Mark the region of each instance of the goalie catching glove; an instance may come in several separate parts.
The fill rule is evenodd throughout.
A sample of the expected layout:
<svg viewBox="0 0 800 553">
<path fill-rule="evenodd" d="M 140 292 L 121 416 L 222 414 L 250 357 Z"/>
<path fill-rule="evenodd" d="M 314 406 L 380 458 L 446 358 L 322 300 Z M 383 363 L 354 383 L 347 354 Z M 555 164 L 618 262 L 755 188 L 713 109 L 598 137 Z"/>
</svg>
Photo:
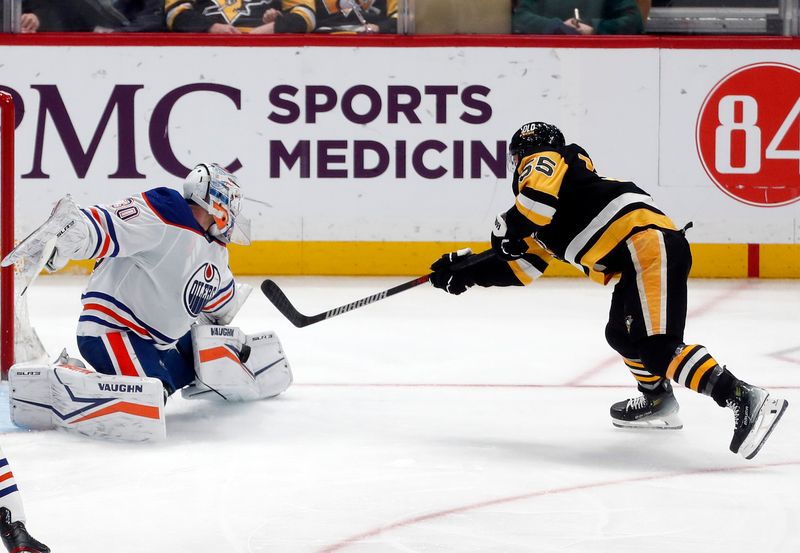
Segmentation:
<svg viewBox="0 0 800 553">
<path fill-rule="evenodd" d="M 69 194 L 58 201 L 47 220 L 38 228 L 15 247 L 2 261 L 3 267 L 22 261 L 21 275 L 24 288 L 28 286 L 43 268 L 50 272 L 58 271 L 65 266 L 70 259 L 81 259 L 89 257 L 87 250 L 91 244 L 90 231 L 86 217 L 82 214 L 79 207 L 72 199 Z"/>
</svg>

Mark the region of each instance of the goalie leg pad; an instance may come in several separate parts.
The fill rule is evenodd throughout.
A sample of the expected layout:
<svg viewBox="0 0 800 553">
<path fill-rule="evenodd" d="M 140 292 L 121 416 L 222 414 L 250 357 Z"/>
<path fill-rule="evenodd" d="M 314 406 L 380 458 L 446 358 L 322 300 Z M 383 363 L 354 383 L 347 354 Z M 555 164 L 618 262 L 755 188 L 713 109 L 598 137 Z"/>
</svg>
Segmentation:
<svg viewBox="0 0 800 553">
<path fill-rule="evenodd" d="M 135 442 L 163 440 L 166 436 L 164 413 L 164 387 L 156 378 L 107 375 L 74 365 L 57 363 L 52 365 L 21 364 L 12 366 L 9 372 L 11 411 L 12 421 L 18 426 L 34 429 L 49 429 L 56 428 L 98 439 Z"/>
<path fill-rule="evenodd" d="M 52 429 L 56 427 L 52 419 L 51 410 L 52 400 L 49 377 L 50 365 L 32 362 L 12 365 L 8 372 L 9 387 L 10 413 L 12 422 L 19 427 L 35 430 L 43 430 Z"/>
<path fill-rule="evenodd" d="M 245 364 L 254 373 L 259 389 L 260 397 L 265 398 L 276 396 L 288 389 L 293 381 L 293 377 L 290 366 L 279 339 L 274 332 L 269 331 L 247 336 L 246 344 L 251 350 Z"/>
<path fill-rule="evenodd" d="M 189 399 L 220 399 L 230 401 L 251 401 L 275 396 L 287 389 L 292 381 L 291 371 L 277 336 L 270 332 L 247 335 L 235 327 L 208 325 L 196 325 L 192 330 L 192 335 L 197 379 L 195 384 L 182 390 L 182 397 Z"/>
</svg>

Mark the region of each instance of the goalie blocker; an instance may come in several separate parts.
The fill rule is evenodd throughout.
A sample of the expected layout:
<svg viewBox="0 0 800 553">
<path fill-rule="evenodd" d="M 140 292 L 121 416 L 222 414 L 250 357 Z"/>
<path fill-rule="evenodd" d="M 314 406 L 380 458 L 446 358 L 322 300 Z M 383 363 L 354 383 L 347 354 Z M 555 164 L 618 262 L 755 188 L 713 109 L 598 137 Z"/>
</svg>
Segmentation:
<svg viewBox="0 0 800 553">
<path fill-rule="evenodd" d="M 61 429 L 97 439 L 138 442 L 163 440 L 166 436 L 164 409 L 166 393 L 162 382 L 155 378 L 104 374 L 85 368 L 81 362 L 62 354 L 54 364 L 30 363 L 15 364 L 9 371 L 9 384 L 12 422 L 18 426 L 34 430 Z M 196 381 L 182 390 L 182 397 L 189 399 L 214 399 L 230 401 L 248 401 L 273 397 L 285 391 L 292 384 L 292 373 L 278 338 L 272 331 L 246 335 L 236 327 L 208 325 L 196 325 L 192 330 Z"/>
</svg>

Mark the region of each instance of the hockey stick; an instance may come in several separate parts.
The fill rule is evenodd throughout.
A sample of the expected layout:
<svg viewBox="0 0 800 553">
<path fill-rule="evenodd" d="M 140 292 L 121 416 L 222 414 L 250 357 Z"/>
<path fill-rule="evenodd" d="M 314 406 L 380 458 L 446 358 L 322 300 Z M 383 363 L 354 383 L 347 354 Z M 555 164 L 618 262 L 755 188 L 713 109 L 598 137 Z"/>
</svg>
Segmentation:
<svg viewBox="0 0 800 553">
<path fill-rule="evenodd" d="M 410 289 L 429 281 L 433 273 L 429 273 L 391 288 L 355 301 L 315 315 L 304 315 L 296 309 L 276 283 L 269 279 L 263 281 L 260 287 L 263 293 L 276 308 L 296 327 L 301 328 L 342 314 L 365 306 Z M 491 257 L 494 255 L 491 249 L 469 257 L 463 261 L 452 266 L 452 270 L 459 270 L 473 265 Z"/>
</svg>

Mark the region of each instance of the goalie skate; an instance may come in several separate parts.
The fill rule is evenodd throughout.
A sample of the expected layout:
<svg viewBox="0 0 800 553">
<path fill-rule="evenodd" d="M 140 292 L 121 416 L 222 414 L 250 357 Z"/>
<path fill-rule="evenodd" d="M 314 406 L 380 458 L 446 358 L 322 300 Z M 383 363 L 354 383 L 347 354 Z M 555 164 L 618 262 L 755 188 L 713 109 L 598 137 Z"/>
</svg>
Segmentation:
<svg viewBox="0 0 800 553">
<path fill-rule="evenodd" d="M 620 428 L 651 429 L 680 429 L 684 426 L 678 414 L 679 405 L 671 391 L 657 395 L 645 394 L 638 397 L 613 404 L 610 410 L 613 426 Z"/>
<path fill-rule="evenodd" d="M 727 406 L 734 411 L 735 423 L 734 433 L 729 449 L 734 453 L 738 453 L 747 459 L 751 459 L 756 456 L 779 421 L 788 406 L 787 400 L 771 397 L 766 390 L 740 382 L 735 386 L 734 397 L 727 401 Z"/>
</svg>

